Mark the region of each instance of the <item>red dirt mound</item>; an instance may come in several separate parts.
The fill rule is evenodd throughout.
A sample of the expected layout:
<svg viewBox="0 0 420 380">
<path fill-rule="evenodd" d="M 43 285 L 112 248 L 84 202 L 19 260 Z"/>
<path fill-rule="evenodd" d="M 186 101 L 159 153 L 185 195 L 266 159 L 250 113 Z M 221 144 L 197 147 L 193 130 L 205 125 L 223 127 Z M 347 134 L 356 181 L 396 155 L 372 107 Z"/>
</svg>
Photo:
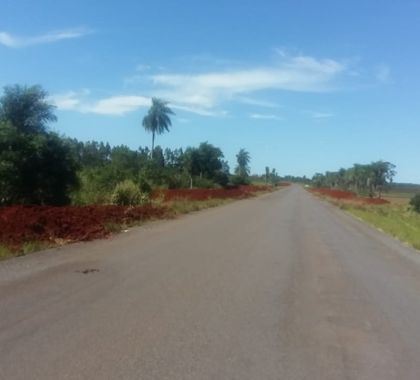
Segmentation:
<svg viewBox="0 0 420 380">
<path fill-rule="evenodd" d="M 337 199 L 353 199 L 357 197 L 357 195 L 356 194 L 352 192 L 334 189 L 324 188 L 313 188 L 315 189 L 310 189 L 311 192 L 314 192 L 319 194 L 322 195 Z"/>
<path fill-rule="evenodd" d="M 157 218 L 162 218 L 170 214 L 168 208 L 151 206 L 131 207 L 133 208 L 107 205 L 99 206 L 80 206 L 58 207 L 22 205 L 18 206 L 0 207 L 0 242 L 11 247 L 19 247 L 23 242 L 38 241 L 55 241 L 61 239 L 65 241 L 76 241 L 91 240 L 109 235 L 109 224 L 121 224 Z"/>
<path fill-rule="evenodd" d="M 359 202 L 364 204 L 373 205 L 382 205 L 390 203 L 389 201 L 381 198 L 376 198 L 360 197 L 356 194 L 352 192 L 335 189 L 323 188 L 313 188 L 308 191 L 328 197 L 335 199 Z"/>
<path fill-rule="evenodd" d="M 152 196 L 154 199 L 159 198 L 163 198 L 164 201 L 170 201 L 178 199 L 201 201 L 209 199 L 224 199 L 235 198 L 233 199 L 245 198 L 251 196 L 255 193 L 261 191 L 265 191 L 270 188 L 267 186 L 261 186 L 249 185 L 247 186 L 241 186 L 223 189 L 167 189 L 155 191 Z"/>
</svg>

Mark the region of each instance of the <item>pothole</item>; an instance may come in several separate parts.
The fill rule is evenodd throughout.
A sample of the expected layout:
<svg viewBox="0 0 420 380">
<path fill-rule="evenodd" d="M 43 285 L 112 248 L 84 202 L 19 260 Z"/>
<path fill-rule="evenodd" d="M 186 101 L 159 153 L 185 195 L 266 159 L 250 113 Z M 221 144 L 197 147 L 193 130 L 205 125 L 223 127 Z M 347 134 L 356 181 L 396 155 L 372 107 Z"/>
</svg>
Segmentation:
<svg viewBox="0 0 420 380">
<path fill-rule="evenodd" d="M 93 268 L 86 268 L 88 269 L 80 270 L 76 271 L 76 272 L 84 274 L 88 274 L 96 272 L 99 272 L 99 269 Z"/>
</svg>

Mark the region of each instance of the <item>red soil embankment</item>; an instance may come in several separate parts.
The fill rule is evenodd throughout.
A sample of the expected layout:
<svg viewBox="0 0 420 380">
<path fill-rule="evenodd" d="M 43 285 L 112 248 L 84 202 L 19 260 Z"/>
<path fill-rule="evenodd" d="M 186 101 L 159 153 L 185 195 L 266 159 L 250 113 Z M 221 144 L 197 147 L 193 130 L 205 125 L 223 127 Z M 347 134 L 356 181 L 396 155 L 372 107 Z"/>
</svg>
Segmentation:
<svg viewBox="0 0 420 380">
<path fill-rule="evenodd" d="M 37 241 L 54 243 L 61 242 L 69 242 L 90 240 L 104 237 L 110 234 L 113 227 L 153 219 L 164 219 L 174 215 L 169 206 L 158 206 L 150 205 L 131 207 L 108 205 L 76 206 L 57 207 L 26 205 L 0 207 L 0 244 L 18 250 L 24 243 Z M 222 199 L 233 198 L 237 199 L 249 197 L 257 192 L 267 190 L 272 187 L 252 185 L 226 189 L 191 189 L 159 190 L 153 194 L 153 198 L 161 198 L 167 202 L 177 199 L 195 200 L 200 201 L 215 198 Z"/>
<path fill-rule="evenodd" d="M 317 194 L 338 200 L 348 201 L 352 201 L 365 204 L 372 205 L 382 205 L 390 203 L 390 202 L 384 199 L 380 198 L 376 198 L 360 197 L 356 194 L 352 192 L 335 189 L 325 188 L 313 188 L 308 190 Z"/>
<path fill-rule="evenodd" d="M 127 207 L 107 205 L 95 206 L 78 206 L 58 207 L 21 205 L 19 206 L 0 207 L 0 243 L 10 247 L 20 247 L 22 243 L 34 241 L 77 241 L 90 240 L 107 236 L 110 232 L 109 224 L 121 224 L 166 217 L 170 215 L 169 209 L 164 207 L 145 206 L 137 207 Z"/>
<path fill-rule="evenodd" d="M 234 199 L 247 198 L 257 192 L 269 190 L 272 187 L 264 186 L 246 185 L 248 186 L 240 186 L 231 188 L 221 189 L 166 189 L 158 190 L 153 193 L 152 198 L 156 199 L 161 198 L 166 202 L 172 201 L 178 199 L 182 199 L 196 201 L 202 201 L 210 199 Z"/>
</svg>

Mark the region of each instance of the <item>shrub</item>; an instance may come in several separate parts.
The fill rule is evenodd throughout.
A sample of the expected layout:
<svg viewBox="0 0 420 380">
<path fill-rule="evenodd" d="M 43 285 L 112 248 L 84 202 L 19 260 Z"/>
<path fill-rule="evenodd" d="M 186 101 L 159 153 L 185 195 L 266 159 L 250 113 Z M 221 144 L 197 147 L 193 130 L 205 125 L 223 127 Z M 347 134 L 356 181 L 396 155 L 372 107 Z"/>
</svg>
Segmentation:
<svg viewBox="0 0 420 380">
<path fill-rule="evenodd" d="M 152 193 L 152 188 L 148 182 L 144 177 L 140 176 L 139 181 L 139 189 L 141 193 L 145 194 L 150 195 L 151 191 Z"/>
<path fill-rule="evenodd" d="M 238 175 L 236 175 L 231 177 L 231 182 L 234 186 L 247 185 L 249 184 L 249 179 L 246 177 Z"/>
<path fill-rule="evenodd" d="M 410 203 L 410 204 L 414 210 L 415 211 L 418 213 L 420 213 L 420 193 L 411 198 Z"/>
<path fill-rule="evenodd" d="M 149 201 L 149 197 L 147 193 L 142 193 L 137 185 L 133 181 L 129 180 L 124 181 L 117 184 L 112 195 L 112 203 L 117 205 L 124 206 L 130 206 L 148 203 Z"/>
<path fill-rule="evenodd" d="M 196 177 L 193 180 L 193 186 L 197 188 L 201 188 L 210 189 L 215 187 L 215 182 L 210 179 L 203 177 L 204 178 Z"/>
</svg>

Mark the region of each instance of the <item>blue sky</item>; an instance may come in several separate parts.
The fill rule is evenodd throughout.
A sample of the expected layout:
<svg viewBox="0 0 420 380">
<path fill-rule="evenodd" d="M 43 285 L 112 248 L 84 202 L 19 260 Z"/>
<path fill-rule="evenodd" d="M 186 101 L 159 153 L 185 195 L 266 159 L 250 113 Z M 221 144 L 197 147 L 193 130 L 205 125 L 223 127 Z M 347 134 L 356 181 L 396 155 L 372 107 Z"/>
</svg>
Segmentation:
<svg viewBox="0 0 420 380">
<path fill-rule="evenodd" d="M 1 0 L 0 5 L 0 86 L 11 84 L 41 84 L 50 94 L 57 107 L 58 122 L 52 127 L 63 134 L 83 140 L 100 140 L 132 147 L 150 145 L 151 138 L 142 130 L 141 121 L 153 95 L 167 99 L 176 113 L 171 132 L 158 137 L 157 143 L 163 147 L 183 147 L 207 141 L 221 147 L 233 168 L 237 150 L 244 147 L 252 154 L 252 172 L 263 172 L 265 166 L 275 167 L 280 174 L 308 175 L 381 159 L 397 164 L 397 181 L 420 183 L 420 0 L 312 1 L 222 0 L 204 1 L 183 0 L 173 1 L 111 1 Z"/>
</svg>

